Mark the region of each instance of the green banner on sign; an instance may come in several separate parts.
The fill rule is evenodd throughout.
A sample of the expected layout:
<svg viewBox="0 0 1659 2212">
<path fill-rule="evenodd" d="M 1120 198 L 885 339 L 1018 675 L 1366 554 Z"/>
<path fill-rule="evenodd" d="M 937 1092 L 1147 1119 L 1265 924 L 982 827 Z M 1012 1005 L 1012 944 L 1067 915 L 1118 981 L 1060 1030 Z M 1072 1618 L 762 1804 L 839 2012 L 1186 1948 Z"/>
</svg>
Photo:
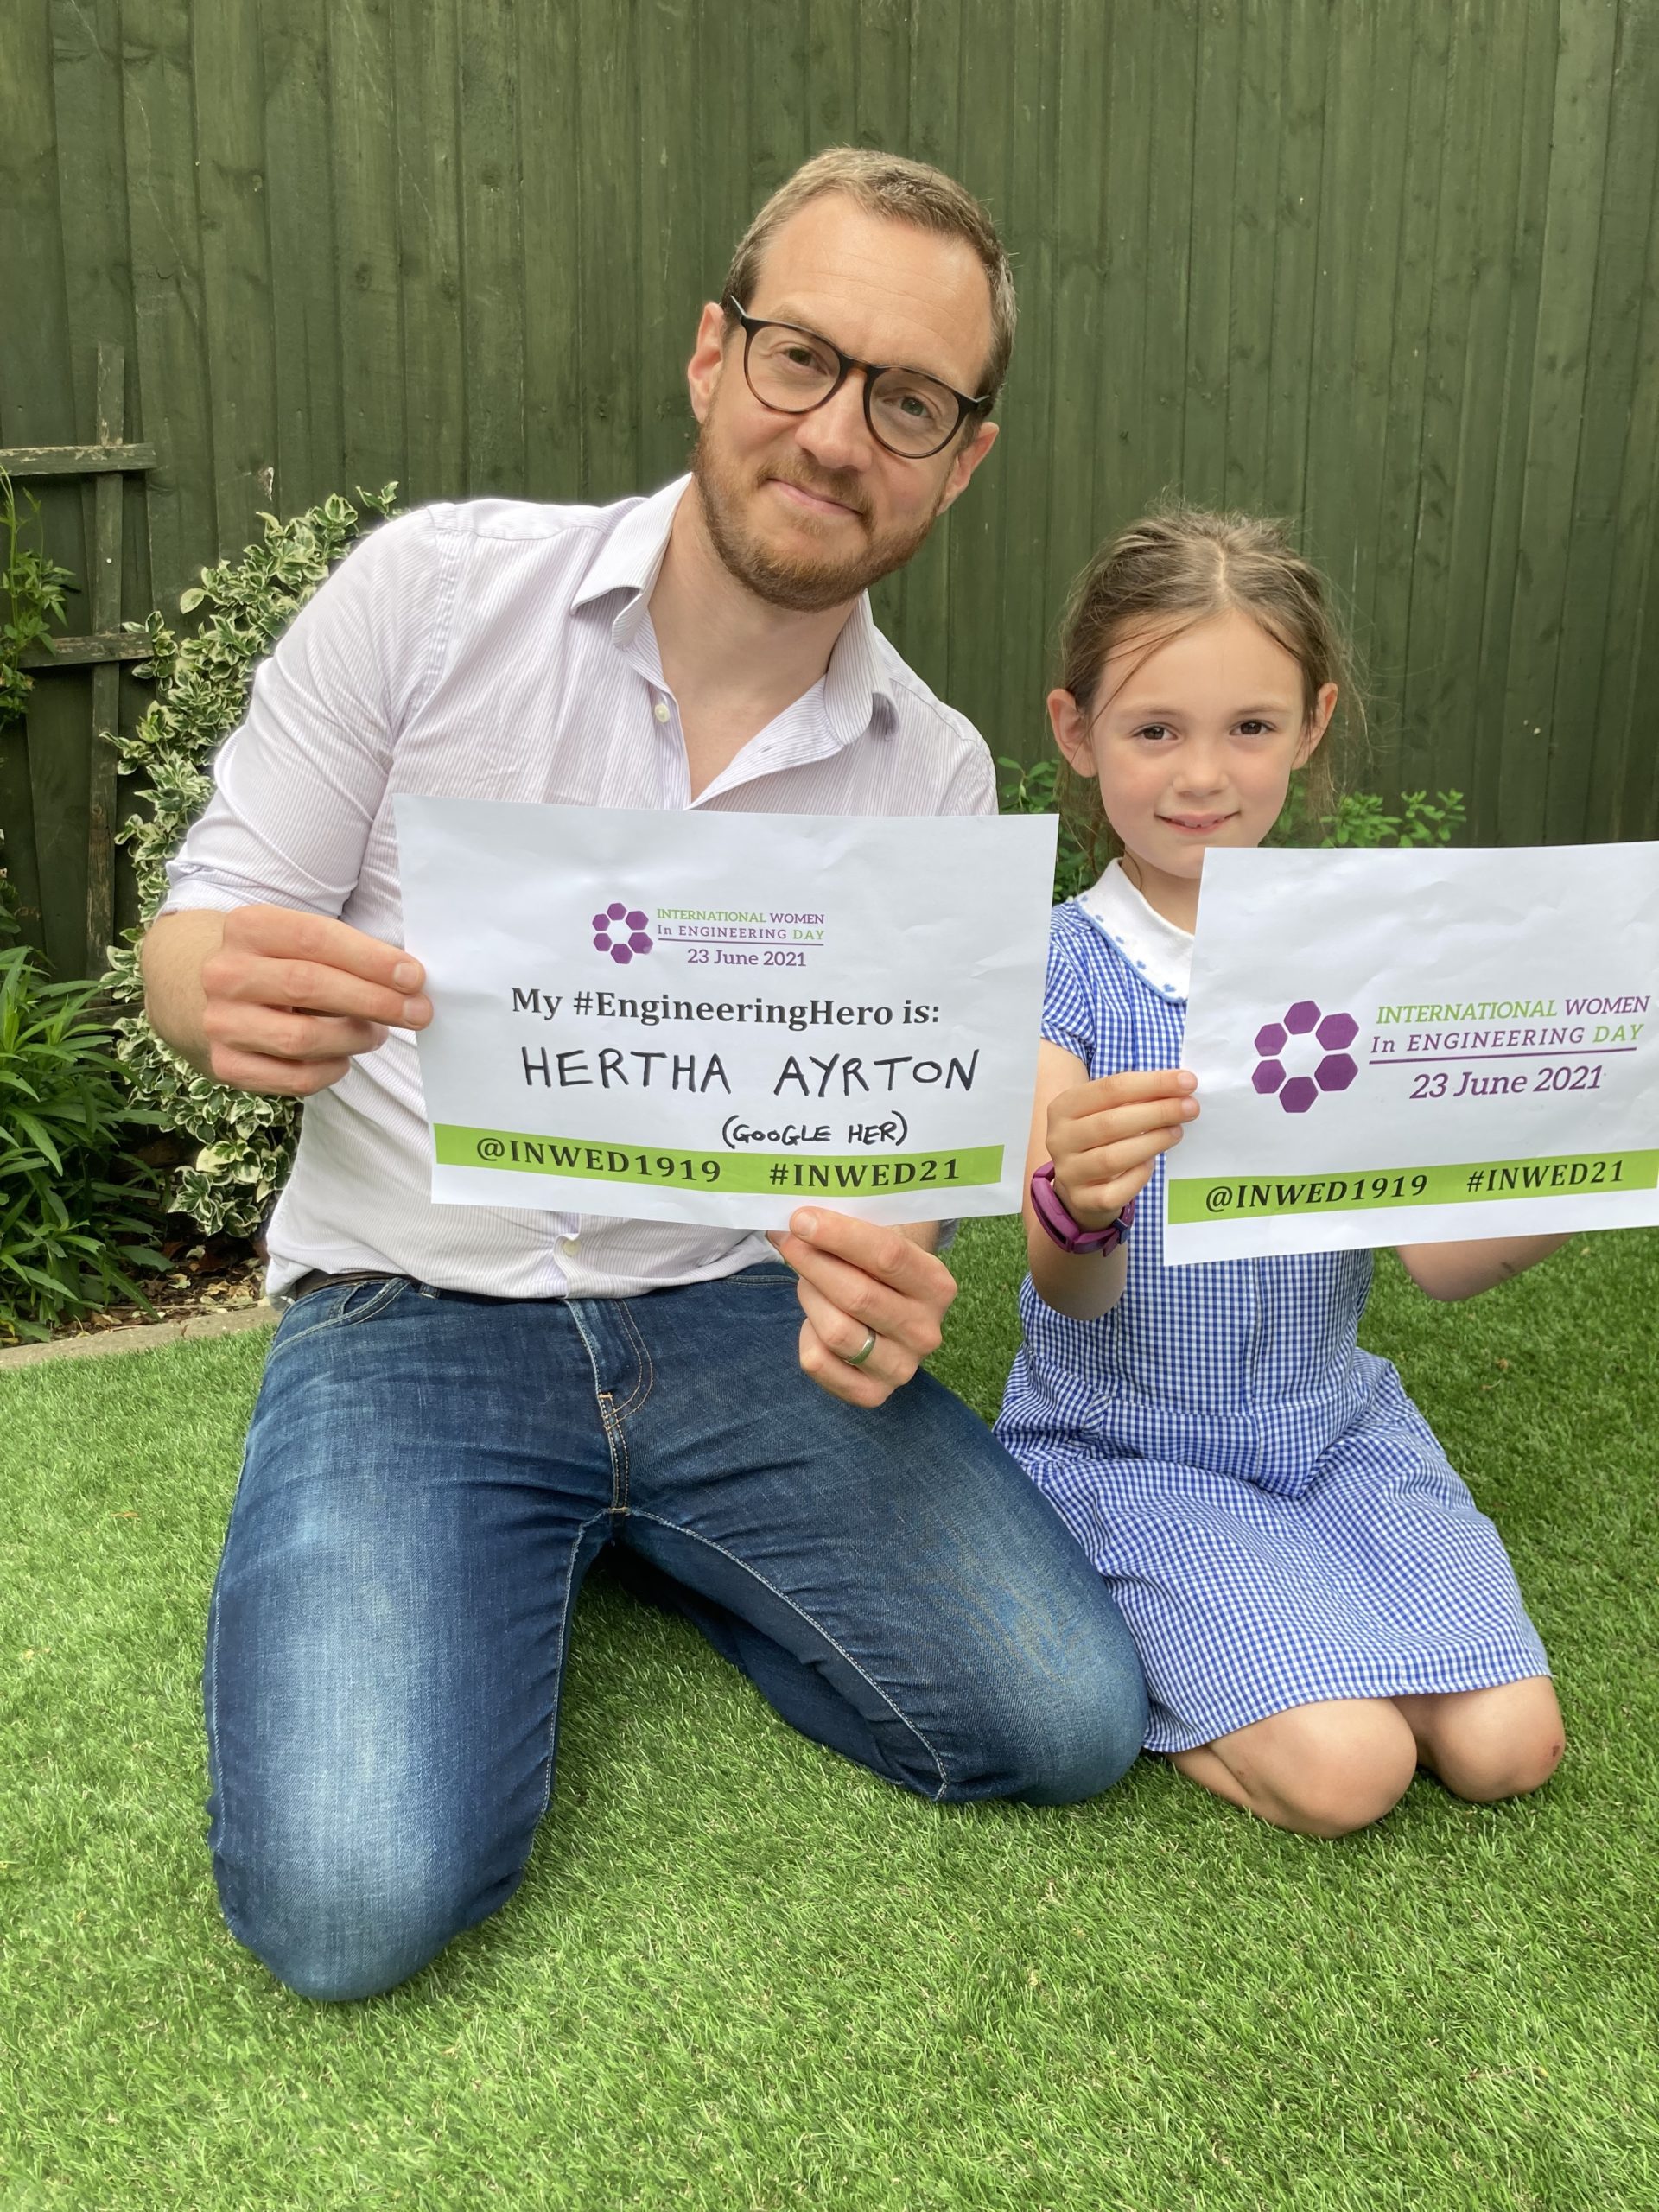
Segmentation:
<svg viewBox="0 0 1659 2212">
<path fill-rule="evenodd" d="M 1440 1205 L 1556 1197 L 1611 1196 L 1659 1187 L 1659 1149 L 1488 1161 L 1404 1169 L 1343 1172 L 1299 1177 L 1281 1174 L 1201 1179 L 1172 1179 L 1168 1186 L 1169 1219 L 1173 1224 L 1307 1215 L 1404 1206 Z"/>
<path fill-rule="evenodd" d="M 440 1165 L 539 1174 L 588 1181 L 683 1187 L 726 1193 L 762 1193 L 787 1199 L 949 1190 L 995 1184 L 1001 1175 L 1003 1148 L 997 1145 L 949 1152 L 830 1156 L 788 1152 L 779 1154 L 700 1153 L 439 1124 L 435 1127 L 435 1156 Z"/>
</svg>

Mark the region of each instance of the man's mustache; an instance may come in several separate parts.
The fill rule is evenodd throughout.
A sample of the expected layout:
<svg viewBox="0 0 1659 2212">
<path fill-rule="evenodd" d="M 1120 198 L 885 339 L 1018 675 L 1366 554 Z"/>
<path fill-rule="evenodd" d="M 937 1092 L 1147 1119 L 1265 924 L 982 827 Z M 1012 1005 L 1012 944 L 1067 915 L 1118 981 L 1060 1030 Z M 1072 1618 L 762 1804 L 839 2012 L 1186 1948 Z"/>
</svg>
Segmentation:
<svg viewBox="0 0 1659 2212">
<path fill-rule="evenodd" d="M 846 506 L 861 519 L 868 519 L 869 509 L 855 474 L 849 472 L 840 474 L 774 466 L 766 470 L 764 480 L 779 480 Z"/>
</svg>

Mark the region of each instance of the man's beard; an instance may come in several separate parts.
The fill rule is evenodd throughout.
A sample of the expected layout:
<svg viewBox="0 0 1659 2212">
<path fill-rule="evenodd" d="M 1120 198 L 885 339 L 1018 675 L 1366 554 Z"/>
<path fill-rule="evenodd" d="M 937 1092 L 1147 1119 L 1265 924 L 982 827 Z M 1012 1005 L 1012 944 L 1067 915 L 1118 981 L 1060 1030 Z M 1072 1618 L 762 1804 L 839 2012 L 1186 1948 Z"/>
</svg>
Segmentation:
<svg viewBox="0 0 1659 2212">
<path fill-rule="evenodd" d="M 945 480 L 932 507 L 917 524 L 881 534 L 868 534 L 856 553 L 789 558 L 776 553 L 744 524 L 744 493 L 774 478 L 846 505 L 863 523 L 868 509 L 856 476 L 815 470 L 800 457 L 771 464 L 748 485 L 742 481 L 736 468 L 721 456 L 707 422 L 700 428 L 691 461 L 706 527 L 717 556 L 733 576 L 766 603 L 804 613 L 822 612 L 849 602 L 880 579 L 906 563 L 925 541 L 944 498 Z"/>
</svg>

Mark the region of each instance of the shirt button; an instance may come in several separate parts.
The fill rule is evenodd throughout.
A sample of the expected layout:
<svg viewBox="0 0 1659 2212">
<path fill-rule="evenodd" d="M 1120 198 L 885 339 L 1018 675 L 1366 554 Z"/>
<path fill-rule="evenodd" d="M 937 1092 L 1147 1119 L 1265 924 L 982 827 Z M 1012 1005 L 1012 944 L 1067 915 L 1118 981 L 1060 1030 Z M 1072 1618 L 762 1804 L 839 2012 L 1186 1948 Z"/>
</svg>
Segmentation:
<svg viewBox="0 0 1659 2212">
<path fill-rule="evenodd" d="M 654 716 L 659 723 L 666 723 L 670 719 L 670 709 L 666 702 L 658 699 L 654 707 Z"/>
<path fill-rule="evenodd" d="M 579 1249 L 580 1242 L 579 1236 L 575 1234 L 569 1234 L 562 1238 L 560 1247 L 563 1253 L 568 1256 L 575 1256 Z"/>
</svg>

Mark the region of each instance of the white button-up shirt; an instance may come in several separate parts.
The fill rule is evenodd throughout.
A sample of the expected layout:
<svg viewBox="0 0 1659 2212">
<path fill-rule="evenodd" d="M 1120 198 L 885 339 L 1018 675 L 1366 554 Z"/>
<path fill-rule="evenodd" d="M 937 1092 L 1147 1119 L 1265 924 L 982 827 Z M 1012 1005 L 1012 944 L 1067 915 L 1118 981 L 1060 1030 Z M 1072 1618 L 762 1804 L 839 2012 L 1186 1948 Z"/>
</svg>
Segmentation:
<svg viewBox="0 0 1659 2212">
<path fill-rule="evenodd" d="M 416 511 L 373 531 L 303 609 L 257 673 L 246 718 L 217 756 L 214 795 L 170 867 L 166 912 L 267 903 L 329 915 L 393 944 L 404 942 L 392 807 L 398 792 L 608 807 L 899 816 L 995 812 L 995 774 L 987 747 L 965 719 L 938 702 L 877 631 L 866 598 L 853 609 L 821 679 L 758 734 L 694 801 L 677 704 L 664 680 L 648 605 L 685 479 L 652 497 L 596 509 L 486 500 Z M 562 1213 L 432 1204 L 431 1151 L 413 1033 L 397 1030 L 305 1106 L 297 1156 L 267 1231 L 273 1294 L 310 1270 L 385 1269 L 446 1287 L 513 1297 L 620 1295 L 724 1275 L 773 1255 L 760 1234 Z"/>
</svg>

